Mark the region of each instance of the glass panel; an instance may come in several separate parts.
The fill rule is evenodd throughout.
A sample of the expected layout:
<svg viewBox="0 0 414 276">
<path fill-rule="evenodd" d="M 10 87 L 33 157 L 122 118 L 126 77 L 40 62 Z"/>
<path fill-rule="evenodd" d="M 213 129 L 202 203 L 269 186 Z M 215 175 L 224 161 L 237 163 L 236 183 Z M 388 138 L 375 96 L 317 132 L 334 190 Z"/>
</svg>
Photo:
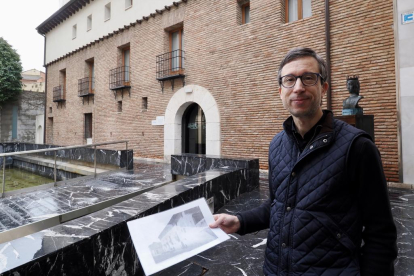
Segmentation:
<svg viewBox="0 0 414 276">
<path fill-rule="evenodd" d="M 244 9 L 245 15 L 245 23 L 249 23 L 250 21 L 250 6 L 248 6 L 244 7 L 245 11 Z"/>
<path fill-rule="evenodd" d="M 95 87 L 94 84 L 95 86 L 94 81 L 94 63 L 92 63 L 91 66 L 91 87 L 93 91 Z"/>
<path fill-rule="evenodd" d="M 312 16 L 311 4 L 311 0 L 302 0 L 303 18 L 306 18 Z"/>
<path fill-rule="evenodd" d="M 184 50 L 184 32 L 185 31 L 181 30 L 181 50 Z M 181 62 L 181 68 L 184 68 L 184 52 L 180 52 L 182 64 Z"/>
<path fill-rule="evenodd" d="M 129 82 L 129 73 L 130 57 L 130 51 L 129 49 L 124 51 L 124 70 L 125 82 Z"/>
<path fill-rule="evenodd" d="M 289 0 L 288 3 L 288 14 L 289 22 L 290 22 L 298 20 L 298 4 L 297 0 Z"/>
<path fill-rule="evenodd" d="M 179 66 L 179 57 L 177 49 L 178 51 L 179 49 L 179 31 L 172 33 L 172 71 L 174 71 L 178 70 Z"/>
<path fill-rule="evenodd" d="M 187 145 L 188 153 L 205 154 L 206 132 L 205 116 L 201 107 L 195 104 L 195 105 L 190 106 L 187 115 L 187 126 L 186 124 L 187 130 Z"/>
</svg>

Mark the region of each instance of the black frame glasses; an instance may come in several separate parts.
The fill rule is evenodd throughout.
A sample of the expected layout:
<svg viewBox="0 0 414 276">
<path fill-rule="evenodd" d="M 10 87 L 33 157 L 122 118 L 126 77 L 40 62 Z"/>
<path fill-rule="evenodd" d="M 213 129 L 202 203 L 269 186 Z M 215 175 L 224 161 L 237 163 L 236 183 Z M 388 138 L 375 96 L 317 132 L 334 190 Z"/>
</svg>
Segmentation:
<svg viewBox="0 0 414 276">
<path fill-rule="evenodd" d="M 295 86 L 298 78 L 300 78 L 303 85 L 306 86 L 315 86 L 318 81 L 320 77 L 321 81 L 322 82 L 323 82 L 323 78 L 321 74 L 319 73 L 306 72 L 300 76 L 296 76 L 291 74 L 286 75 L 279 78 L 279 84 L 284 87 L 287 88 L 291 88 Z M 288 85 L 287 82 L 287 77 L 292 77 L 296 79 L 292 85 Z M 317 78 L 313 79 L 315 75 L 316 77 Z M 304 80 L 304 76 L 305 77 L 305 83 Z M 310 78 L 306 78 L 307 77 L 312 77 Z"/>
</svg>

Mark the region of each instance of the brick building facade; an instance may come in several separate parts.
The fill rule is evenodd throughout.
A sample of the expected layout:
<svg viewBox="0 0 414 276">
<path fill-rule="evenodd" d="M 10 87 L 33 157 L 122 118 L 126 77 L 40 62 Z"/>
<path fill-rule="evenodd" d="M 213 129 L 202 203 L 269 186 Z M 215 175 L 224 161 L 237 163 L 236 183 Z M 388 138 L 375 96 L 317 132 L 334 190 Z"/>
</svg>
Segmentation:
<svg viewBox="0 0 414 276">
<path fill-rule="evenodd" d="M 281 130 L 283 121 L 289 116 L 281 103 L 278 93 L 277 70 L 279 62 L 289 49 L 300 46 L 311 47 L 326 58 L 325 2 L 312 0 L 312 16 L 287 23 L 285 0 L 255 0 L 240 2 L 233 0 L 189 0 L 173 4 L 146 16 L 58 58 L 47 62 L 47 85 L 46 144 L 70 145 L 86 143 L 85 134 L 85 114 L 92 114 L 92 135 L 94 143 L 128 139 L 136 157 L 167 158 L 169 153 L 181 151 L 180 132 L 182 127 L 180 117 L 191 102 L 199 102 L 206 116 L 207 154 L 260 158 L 261 168 L 267 169 L 268 145 L 274 135 Z M 343 100 L 349 95 L 346 89 L 346 75 L 358 75 L 361 83 L 361 94 L 365 98 L 359 103 L 365 114 L 375 115 L 375 141 L 382 155 L 388 181 L 399 181 L 399 168 L 395 72 L 395 60 L 393 24 L 393 4 L 391 0 L 369 1 L 354 1 L 330 1 L 330 17 L 332 88 L 332 109 L 337 116 L 341 114 Z M 185 83 L 179 78 L 175 79 L 173 90 L 169 80 L 164 82 L 164 90 L 156 78 L 156 56 L 171 51 L 171 32 L 181 28 L 183 37 L 181 48 L 185 51 Z M 129 49 L 130 80 L 124 90 L 111 90 L 109 86 L 110 70 L 124 66 L 123 61 L 125 49 Z M 91 62 L 94 68 L 94 83 L 93 96 L 79 97 L 79 80 L 89 76 Z M 53 102 L 53 89 L 65 82 L 64 102 Z M 242 25 L 244 16 L 242 6 L 245 2 L 250 4 L 250 22 Z M 165 116 L 165 126 L 151 124 L 159 116 Z M 38 31 L 47 35 L 47 30 L 42 30 L 40 25 Z M 175 114 L 169 115 L 173 109 Z"/>
</svg>

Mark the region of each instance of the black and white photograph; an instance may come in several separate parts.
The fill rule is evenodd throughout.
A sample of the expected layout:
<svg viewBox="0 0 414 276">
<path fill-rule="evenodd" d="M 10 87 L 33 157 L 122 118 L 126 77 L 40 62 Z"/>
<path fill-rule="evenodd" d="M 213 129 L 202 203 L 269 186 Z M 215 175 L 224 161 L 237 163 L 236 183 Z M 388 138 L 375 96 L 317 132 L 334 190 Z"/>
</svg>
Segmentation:
<svg viewBox="0 0 414 276">
<path fill-rule="evenodd" d="M 174 214 L 166 226 L 158 237 L 159 241 L 153 243 L 149 246 L 155 263 L 157 263 L 173 257 L 183 252 L 190 251 L 200 246 L 208 243 L 218 238 L 208 226 L 199 207 L 197 206 L 185 211 Z"/>
<path fill-rule="evenodd" d="M 224 233 L 221 229 L 210 229 L 208 225 L 214 220 L 210 211 L 204 198 L 202 198 L 187 204 L 153 215 L 128 222 L 128 227 L 137 253 L 146 275 L 150 275 L 164 269 L 199 253 L 212 247 L 228 239 L 228 235 Z"/>
</svg>

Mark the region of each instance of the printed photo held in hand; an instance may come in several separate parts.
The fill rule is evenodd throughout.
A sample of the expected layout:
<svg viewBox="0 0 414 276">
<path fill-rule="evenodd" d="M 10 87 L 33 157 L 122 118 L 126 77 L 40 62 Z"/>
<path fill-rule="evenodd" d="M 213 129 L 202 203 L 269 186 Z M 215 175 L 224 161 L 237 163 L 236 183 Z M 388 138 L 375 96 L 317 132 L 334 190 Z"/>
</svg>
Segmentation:
<svg viewBox="0 0 414 276">
<path fill-rule="evenodd" d="M 201 198 L 181 206 L 156 214 L 135 220 L 127 223 L 136 252 L 146 275 L 150 275 L 162 270 L 191 257 L 216 245 L 230 238 L 220 229 L 210 229 L 209 224 L 214 222 L 214 219 L 207 204 L 205 199 Z"/>
</svg>

